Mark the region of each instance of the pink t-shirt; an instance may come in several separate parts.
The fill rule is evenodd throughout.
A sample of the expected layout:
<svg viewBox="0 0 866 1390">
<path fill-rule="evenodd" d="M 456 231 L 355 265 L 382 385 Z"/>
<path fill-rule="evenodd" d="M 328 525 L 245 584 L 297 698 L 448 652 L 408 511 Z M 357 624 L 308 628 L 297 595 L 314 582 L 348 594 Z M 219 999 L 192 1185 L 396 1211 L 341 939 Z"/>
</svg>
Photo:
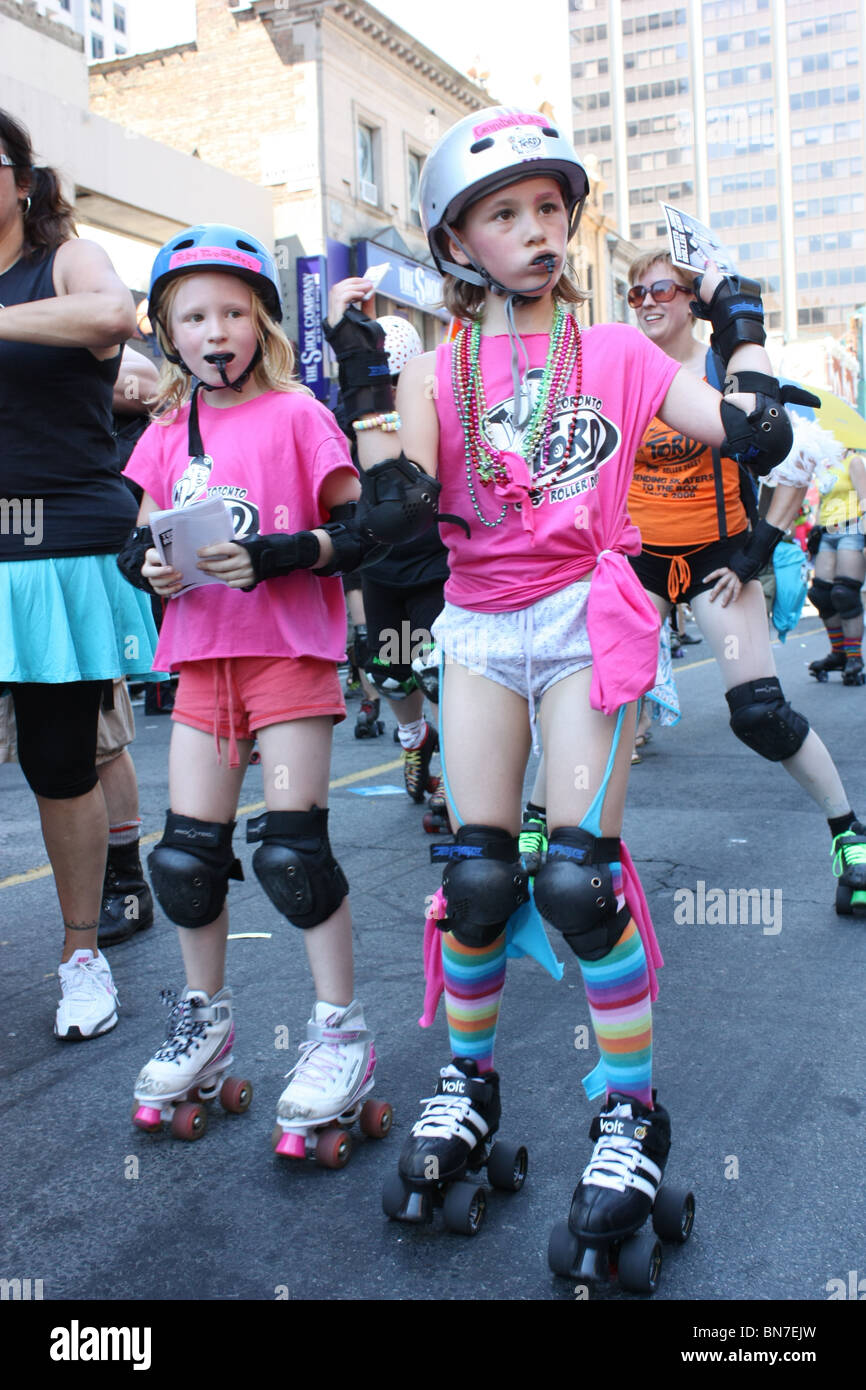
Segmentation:
<svg viewBox="0 0 866 1390">
<path fill-rule="evenodd" d="M 483 486 L 474 471 L 469 478 L 462 427 L 455 407 L 451 376 L 451 345 L 437 349 L 436 372 L 440 443 L 439 447 L 440 511 L 464 517 L 472 529 L 469 538 L 458 526 L 444 522 L 441 533 L 449 550 L 450 577 L 445 586 L 446 599 L 462 608 L 486 612 L 520 610 L 587 575 L 604 549 L 637 555 L 641 537 L 627 516 L 627 497 L 636 451 L 680 366 L 631 326 L 603 325 L 582 331 L 582 383 L 571 456 L 563 467 L 574 403 L 574 379 L 556 407 L 548 466 L 531 480 L 536 502 L 528 501 L 529 474 L 517 458 L 512 464 L 516 487 Z M 523 433 L 514 431 L 510 340 L 506 335 L 481 337 L 480 361 L 487 407 L 487 437 L 497 449 L 516 453 Z M 529 353 L 528 381 L 534 404 L 548 350 L 548 335 L 528 335 L 522 339 Z"/>
<path fill-rule="evenodd" d="M 315 529 L 329 518 L 319 501 L 323 484 L 330 474 L 342 469 L 355 474 L 346 440 L 329 411 L 312 397 L 299 393 L 271 392 L 221 410 L 208 404 L 205 392 L 199 392 L 199 421 L 206 463 L 190 467 L 187 404 L 170 425 L 151 424 L 138 443 L 124 472 L 154 499 L 159 509 L 186 506 L 205 497 L 222 496 L 232 511 L 235 537 Z M 168 671 L 187 661 L 236 656 L 280 657 L 311 656 L 334 661 L 344 660 L 346 630 L 345 603 L 340 579 L 303 570 L 259 583 L 250 593 L 213 584 L 182 595 L 168 602 L 153 669 Z"/>
<path fill-rule="evenodd" d="M 481 338 L 480 361 L 487 407 L 486 426 L 489 441 L 505 455 L 510 481 L 484 486 L 468 461 L 451 379 L 452 348 L 445 344 L 437 350 L 436 373 L 439 446 L 440 511 L 463 517 L 471 528 L 469 537 L 454 523 L 443 523 L 443 538 L 449 550 L 450 577 L 444 592 L 448 601 L 467 610 L 496 613 L 526 608 L 593 572 L 587 611 L 587 627 L 594 660 L 590 704 L 609 715 L 653 686 L 657 664 L 659 616 L 624 557 L 641 551 L 640 535 L 627 516 L 627 497 L 635 454 L 648 424 L 657 412 L 680 366 L 631 326 L 606 324 L 582 332 L 582 376 L 578 401 L 573 381 L 557 403 L 547 465 L 533 477 L 516 451 L 523 433 L 514 429 L 510 340 L 505 335 Z M 548 335 L 527 335 L 523 340 L 529 355 L 528 383 L 534 400 L 541 383 L 549 342 Z M 577 413 L 570 456 L 566 457 L 574 407 Z"/>
</svg>

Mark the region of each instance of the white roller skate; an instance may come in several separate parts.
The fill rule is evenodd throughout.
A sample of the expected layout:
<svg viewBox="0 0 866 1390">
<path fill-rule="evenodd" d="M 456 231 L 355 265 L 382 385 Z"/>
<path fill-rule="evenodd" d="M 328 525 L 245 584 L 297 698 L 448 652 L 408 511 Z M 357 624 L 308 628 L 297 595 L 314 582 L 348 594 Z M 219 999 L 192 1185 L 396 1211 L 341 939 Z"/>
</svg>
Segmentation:
<svg viewBox="0 0 866 1390">
<path fill-rule="evenodd" d="M 138 1075 L 134 1093 L 133 1124 L 147 1131 L 157 1131 L 164 1120 L 169 1121 L 175 1137 L 193 1141 L 203 1136 L 208 1122 L 204 1102 L 218 1095 L 224 1110 L 240 1114 L 248 1108 L 252 1097 L 252 1086 L 249 1081 L 225 1076 L 231 1063 L 234 1037 L 231 989 L 223 988 L 210 999 L 204 991 L 188 988 L 170 1012 L 166 1040 Z"/>
<path fill-rule="evenodd" d="M 384 1137 L 391 1127 L 392 1111 L 389 1103 L 365 1099 L 373 1087 L 376 1058 L 372 1035 L 365 1026 L 362 1006 L 356 1001 L 344 1007 L 319 1001 L 307 1026 L 307 1039 L 300 1047 L 300 1058 L 288 1076 L 289 1082 L 277 1104 L 277 1123 L 271 1137 L 275 1151 L 280 1157 L 303 1158 L 311 1154 L 323 1167 L 342 1168 L 351 1154 L 351 1139 L 347 1130 L 358 1118 L 362 1132 L 371 1137 Z"/>
</svg>

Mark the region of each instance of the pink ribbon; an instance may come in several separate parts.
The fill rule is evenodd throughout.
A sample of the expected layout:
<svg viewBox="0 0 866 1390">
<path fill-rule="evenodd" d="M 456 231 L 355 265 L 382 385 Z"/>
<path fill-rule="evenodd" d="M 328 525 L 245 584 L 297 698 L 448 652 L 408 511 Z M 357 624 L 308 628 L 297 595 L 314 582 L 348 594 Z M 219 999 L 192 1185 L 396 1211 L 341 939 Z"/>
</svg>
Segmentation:
<svg viewBox="0 0 866 1390">
<path fill-rule="evenodd" d="M 507 479 L 494 481 L 494 493 L 498 498 L 507 503 L 519 505 L 523 528 L 534 540 L 535 519 L 530 494 L 532 484 L 528 464 L 522 456 L 510 451 L 501 451 L 499 455 L 499 464 L 507 472 Z"/>
</svg>

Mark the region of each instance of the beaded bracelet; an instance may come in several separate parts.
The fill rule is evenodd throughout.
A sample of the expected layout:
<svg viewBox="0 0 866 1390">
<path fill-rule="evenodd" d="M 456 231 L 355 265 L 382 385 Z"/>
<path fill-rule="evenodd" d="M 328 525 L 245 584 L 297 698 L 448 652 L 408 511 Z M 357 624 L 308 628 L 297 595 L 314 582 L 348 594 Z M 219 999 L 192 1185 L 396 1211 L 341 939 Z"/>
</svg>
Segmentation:
<svg viewBox="0 0 866 1390">
<path fill-rule="evenodd" d="M 400 430 L 402 426 L 401 418 L 397 412 L 391 412 L 366 417 L 352 422 L 352 427 L 356 432 L 374 429 L 378 429 L 384 432 L 395 432 Z"/>
</svg>

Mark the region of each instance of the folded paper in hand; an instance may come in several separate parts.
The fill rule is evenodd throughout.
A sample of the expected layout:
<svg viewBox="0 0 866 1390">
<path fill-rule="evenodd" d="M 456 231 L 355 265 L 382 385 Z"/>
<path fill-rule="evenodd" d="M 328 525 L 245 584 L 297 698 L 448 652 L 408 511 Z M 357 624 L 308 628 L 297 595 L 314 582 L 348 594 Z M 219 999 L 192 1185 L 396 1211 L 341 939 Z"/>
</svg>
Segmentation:
<svg viewBox="0 0 866 1390">
<path fill-rule="evenodd" d="M 207 574 L 198 567 L 198 550 L 203 547 L 233 540 L 233 526 L 231 512 L 222 498 L 211 497 L 182 508 L 151 513 L 148 521 L 161 561 L 179 571 L 184 581 L 178 595 L 197 587 L 223 582 L 215 576 Z"/>
</svg>

